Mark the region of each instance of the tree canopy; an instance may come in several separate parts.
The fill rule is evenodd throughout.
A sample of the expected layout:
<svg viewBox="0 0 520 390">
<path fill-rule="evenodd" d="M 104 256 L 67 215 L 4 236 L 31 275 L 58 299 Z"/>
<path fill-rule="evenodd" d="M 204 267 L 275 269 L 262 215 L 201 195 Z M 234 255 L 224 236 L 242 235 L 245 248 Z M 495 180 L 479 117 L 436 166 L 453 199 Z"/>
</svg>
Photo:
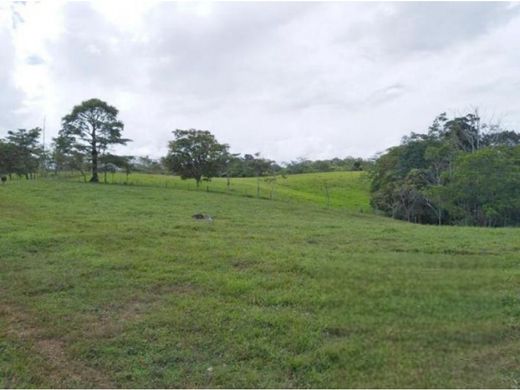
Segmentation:
<svg viewBox="0 0 520 390">
<path fill-rule="evenodd" d="M 371 173 L 371 203 L 377 209 L 392 217 L 420 223 L 455 224 L 464 224 L 484 226 L 500 226 L 520 224 L 520 149 L 520 134 L 481 123 L 477 113 L 472 113 L 465 116 L 448 119 L 444 113 L 435 119 L 427 134 L 413 134 L 403 138 L 401 145 L 389 149 L 377 159 Z"/>
</svg>

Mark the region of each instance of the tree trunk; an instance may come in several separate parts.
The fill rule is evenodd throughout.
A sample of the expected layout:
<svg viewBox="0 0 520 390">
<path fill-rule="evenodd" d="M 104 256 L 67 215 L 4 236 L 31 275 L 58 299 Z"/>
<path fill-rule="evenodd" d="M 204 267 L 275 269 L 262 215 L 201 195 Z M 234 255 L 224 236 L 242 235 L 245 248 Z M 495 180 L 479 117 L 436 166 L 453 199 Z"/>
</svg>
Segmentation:
<svg viewBox="0 0 520 390">
<path fill-rule="evenodd" d="M 92 178 L 91 176 L 90 182 L 97 183 L 99 182 L 98 171 L 98 155 L 97 151 L 95 147 L 93 147 L 92 154 Z"/>
</svg>

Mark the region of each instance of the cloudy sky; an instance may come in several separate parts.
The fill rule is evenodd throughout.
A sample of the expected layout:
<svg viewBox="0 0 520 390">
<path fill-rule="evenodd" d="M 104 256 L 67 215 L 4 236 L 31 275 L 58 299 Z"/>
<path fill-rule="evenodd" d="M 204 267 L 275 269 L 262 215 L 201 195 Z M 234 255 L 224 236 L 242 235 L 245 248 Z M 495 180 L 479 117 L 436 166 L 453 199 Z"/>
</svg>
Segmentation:
<svg viewBox="0 0 520 390">
<path fill-rule="evenodd" d="M 281 162 L 303 157 L 314 159 L 351 156 L 369 157 L 396 143 L 409 131 L 424 131 L 438 113 L 462 114 L 478 106 L 485 119 L 501 122 L 507 128 L 520 130 L 520 3 L 420 3 L 204 2 L 104 2 L 3 2 L 0 6 L 0 138 L 10 129 L 40 126 L 46 115 L 47 140 L 56 135 L 60 127 L 60 119 L 82 100 L 98 97 L 117 107 L 125 124 L 125 136 L 135 141 L 119 152 L 157 157 L 164 155 L 171 131 L 177 128 L 210 129 L 221 142 L 229 143 L 233 152 L 261 154 Z"/>
</svg>

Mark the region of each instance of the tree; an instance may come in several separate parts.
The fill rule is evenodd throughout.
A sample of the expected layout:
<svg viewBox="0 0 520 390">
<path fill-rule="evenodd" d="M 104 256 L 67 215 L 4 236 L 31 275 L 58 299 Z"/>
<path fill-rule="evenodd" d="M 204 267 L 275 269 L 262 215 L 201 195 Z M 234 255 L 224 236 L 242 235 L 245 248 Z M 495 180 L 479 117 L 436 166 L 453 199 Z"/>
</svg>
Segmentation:
<svg viewBox="0 0 520 390">
<path fill-rule="evenodd" d="M 70 164 L 73 150 L 72 146 L 73 140 L 69 137 L 64 135 L 60 135 L 53 139 L 51 156 L 54 168 L 55 174 L 66 169 L 72 169 Z"/>
<path fill-rule="evenodd" d="M 253 155 L 247 154 L 244 157 L 244 162 L 249 171 L 254 172 L 254 174 L 257 178 L 257 197 L 260 197 L 260 176 L 265 176 L 271 172 L 271 167 L 274 162 L 270 160 L 266 159 L 260 157 L 260 153 L 258 152 Z"/>
<path fill-rule="evenodd" d="M 509 131 L 505 130 L 506 131 L 494 131 L 483 135 L 482 144 L 485 146 L 508 146 L 512 147 L 520 145 L 520 134 L 513 131 Z"/>
<path fill-rule="evenodd" d="M 449 120 L 444 113 L 435 119 L 427 134 L 413 134 L 403 138 L 401 145 L 391 148 L 384 154 L 379 157 L 371 170 L 371 204 L 376 208 L 395 218 L 422 223 L 442 223 L 496 226 L 515 225 L 520 224 L 520 148 L 520 135 L 511 131 L 501 131 L 498 127 L 481 124 L 477 114 L 470 114 Z"/>
<path fill-rule="evenodd" d="M 67 145 L 71 148 L 66 152 L 73 154 L 72 152 L 78 152 L 84 155 L 90 159 L 92 176 L 90 182 L 99 182 L 98 171 L 98 163 L 100 153 L 104 153 L 109 146 L 116 144 L 125 144 L 130 140 L 122 138 L 123 123 L 117 119 L 118 111 L 116 108 L 99 99 L 90 99 L 74 107 L 71 113 L 63 117 L 62 122 L 62 128 L 59 135 L 70 141 Z"/>
<path fill-rule="evenodd" d="M 138 156 L 140 157 L 135 157 L 131 159 L 132 169 L 139 172 L 151 173 L 156 174 L 164 172 L 164 168 L 160 162 L 151 158 L 147 156 Z"/>
<path fill-rule="evenodd" d="M 16 171 L 16 150 L 13 144 L 0 140 L 0 174 L 8 174 L 10 178 L 12 178 L 12 174 Z"/>
<path fill-rule="evenodd" d="M 52 158 L 52 162 L 56 176 L 60 172 L 67 170 L 71 172 L 77 170 L 82 176 L 85 182 L 87 182 L 87 174 L 91 167 L 84 152 L 74 148 L 74 140 L 69 136 L 62 134 L 53 139 Z"/>
<path fill-rule="evenodd" d="M 30 130 L 20 129 L 16 131 L 8 131 L 8 135 L 6 139 L 7 143 L 7 147 L 4 147 L 6 154 L 4 163 L 8 169 L 9 174 L 15 173 L 19 176 L 25 175 L 28 180 L 38 169 L 41 158 L 42 148 L 39 143 L 39 139 L 41 132 L 41 128 L 34 128 Z"/>
<path fill-rule="evenodd" d="M 126 176 L 126 182 L 128 182 L 128 178 L 133 168 L 132 160 L 135 158 L 132 156 L 121 156 L 109 154 L 105 154 L 101 159 L 103 165 L 104 181 L 106 184 L 107 180 L 107 172 L 115 173 L 118 169 L 125 172 Z"/>
<path fill-rule="evenodd" d="M 260 153 L 255 153 L 254 155 L 246 154 L 242 158 L 237 155 L 231 155 L 231 156 L 226 172 L 227 176 L 240 177 L 256 177 L 269 175 L 275 171 L 275 162 L 264 158 L 260 157 Z"/>
<path fill-rule="evenodd" d="M 481 129 L 480 118 L 477 111 L 474 113 L 470 113 L 463 117 L 457 117 L 452 120 L 445 122 L 445 136 L 450 139 L 453 144 L 457 146 L 461 151 L 473 153 L 480 148 L 481 134 Z"/>
<path fill-rule="evenodd" d="M 323 172 L 340 171 L 362 171 L 371 166 L 373 164 L 368 160 L 364 160 L 360 158 L 355 158 L 350 156 L 342 159 L 337 157 L 329 160 L 317 160 L 313 161 L 305 158 L 300 158 L 297 160 L 286 163 L 285 172 L 293 174 Z"/>
<path fill-rule="evenodd" d="M 214 136 L 209 131 L 192 129 L 186 130 L 177 129 L 173 132 L 175 139 L 169 142 L 169 151 L 164 160 L 164 164 L 172 172 L 180 175 L 182 179 L 186 179 L 191 178 L 195 179 L 198 187 L 202 178 L 209 179 L 218 175 L 219 171 L 226 165 L 229 159 L 228 144 L 219 144 Z"/>
<path fill-rule="evenodd" d="M 512 147 L 483 148 L 474 153 L 460 155 L 456 161 L 454 173 L 444 190 L 449 200 L 446 205 L 456 223 L 484 226 L 495 226 L 514 225 L 520 223 L 520 146 Z"/>
</svg>

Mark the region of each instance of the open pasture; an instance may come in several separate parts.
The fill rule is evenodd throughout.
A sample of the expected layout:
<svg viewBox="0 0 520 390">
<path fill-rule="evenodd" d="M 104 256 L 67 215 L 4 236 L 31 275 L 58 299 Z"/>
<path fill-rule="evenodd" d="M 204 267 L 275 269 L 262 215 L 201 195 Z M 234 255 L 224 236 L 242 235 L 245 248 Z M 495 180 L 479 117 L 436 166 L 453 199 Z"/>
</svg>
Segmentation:
<svg viewBox="0 0 520 390">
<path fill-rule="evenodd" d="M 273 201 L 208 192 L 135 185 L 93 185 L 61 180 L 15 181 L 0 187 L 0 387 L 463 387 L 518 387 L 520 380 L 520 244 L 519 230 L 420 226 L 355 211 L 356 207 L 328 208 L 318 201 Z M 211 214 L 213 221 L 196 221 L 190 217 L 199 212 Z"/>
<path fill-rule="evenodd" d="M 283 201 L 312 203 L 328 207 L 343 208 L 353 211 L 370 212 L 368 191 L 369 185 L 368 175 L 364 172 L 328 172 L 322 173 L 287 175 L 278 175 L 271 177 L 265 177 L 229 178 L 213 178 L 209 181 L 203 181 L 198 189 L 194 180 L 182 180 L 179 176 L 163 175 L 154 175 L 138 173 L 132 173 L 128 176 L 123 173 L 106 173 L 106 184 L 121 184 L 169 188 L 186 190 L 224 193 L 233 195 Z M 83 181 L 82 177 L 73 177 L 77 181 Z M 105 182 L 105 177 L 102 173 L 100 181 Z"/>
</svg>

